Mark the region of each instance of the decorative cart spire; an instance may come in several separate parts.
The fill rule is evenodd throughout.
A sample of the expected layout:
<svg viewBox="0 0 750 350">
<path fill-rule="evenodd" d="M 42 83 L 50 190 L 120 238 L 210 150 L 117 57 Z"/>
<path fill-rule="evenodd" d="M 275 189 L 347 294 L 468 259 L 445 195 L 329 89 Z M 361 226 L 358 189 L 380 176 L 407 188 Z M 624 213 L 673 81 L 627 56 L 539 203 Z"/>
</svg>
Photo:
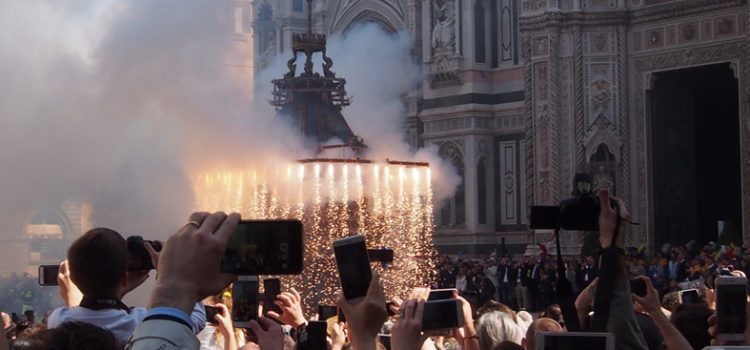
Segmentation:
<svg viewBox="0 0 750 350">
<path fill-rule="evenodd" d="M 366 146 L 362 140 L 354 134 L 341 113 L 341 109 L 350 104 L 350 99 L 346 95 L 345 87 L 346 79 L 338 78 L 331 70 L 333 62 L 326 54 L 326 36 L 312 32 L 312 0 L 307 0 L 308 6 L 308 26 L 307 33 L 293 35 L 292 40 L 293 57 L 286 62 L 289 70 L 282 79 L 274 79 L 273 99 L 269 102 L 275 106 L 278 112 L 277 118 L 286 118 L 291 120 L 299 129 L 305 145 L 319 148 L 326 142 L 332 139 L 338 139 L 358 153 Z M 314 70 L 312 56 L 319 51 L 322 55 L 322 76 Z M 297 61 L 299 53 L 304 53 L 306 57 L 303 72 L 297 76 Z"/>
</svg>

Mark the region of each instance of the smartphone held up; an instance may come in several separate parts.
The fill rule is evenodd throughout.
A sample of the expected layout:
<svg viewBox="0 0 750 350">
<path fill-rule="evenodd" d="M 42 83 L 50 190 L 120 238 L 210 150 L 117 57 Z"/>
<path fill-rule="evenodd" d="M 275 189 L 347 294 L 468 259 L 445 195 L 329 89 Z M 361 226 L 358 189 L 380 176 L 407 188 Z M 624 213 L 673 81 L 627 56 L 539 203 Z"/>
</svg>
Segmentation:
<svg viewBox="0 0 750 350">
<path fill-rule="evenodd" d="M 303 268 L 303 230 L 302 223 L 298 220 L 244 220 L 239 222 L 237 228 L 230 239 L 220 265 L 221 272 L 232 273 L 238 275 L 285 275 L 301 273 Z"/>
<path fill-rule="evenodd" d="M 715 279 L 716 293 L 716 322 L 717 332 L 716 339 L 724 341 L 743 341 L 746 324 L 747 284 L 747 279 L 743 277 L 731 276 L 721 276 Z"/>
<path fill-rule="evenodd" d="M 360 235 L 355 235 L 339 239 L 333 241 L 333 248 L 340 281 L 344 296 L 349 302 L 360 300 L 366 296 L 372 274 L 364 236 Z"/>
</svg>

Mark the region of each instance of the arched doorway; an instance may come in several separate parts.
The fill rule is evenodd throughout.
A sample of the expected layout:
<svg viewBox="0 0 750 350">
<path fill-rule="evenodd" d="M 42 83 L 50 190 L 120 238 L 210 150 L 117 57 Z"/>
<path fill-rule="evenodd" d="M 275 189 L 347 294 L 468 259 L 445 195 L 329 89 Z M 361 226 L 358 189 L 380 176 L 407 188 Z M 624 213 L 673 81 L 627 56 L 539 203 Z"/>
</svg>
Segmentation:
<svg viewBox="0 0 750 350">
<path fill-rule="evenodd" d="M 651 93 L 650 123 L 651 129 L 651 175 L 653 186 L 653 212 L 655 243 L 659 246 L 664 243 L 681 244 L 694 239 L 700 244 L 718 240 L 719 226 L 723 227 L 725 233 L 734 233 L 741 241 L 742 213 L 741 154 L 739 123 L 738 82 L 734 75 L 729 63 L 723 63 L 655 73 Z"/>
</svg>

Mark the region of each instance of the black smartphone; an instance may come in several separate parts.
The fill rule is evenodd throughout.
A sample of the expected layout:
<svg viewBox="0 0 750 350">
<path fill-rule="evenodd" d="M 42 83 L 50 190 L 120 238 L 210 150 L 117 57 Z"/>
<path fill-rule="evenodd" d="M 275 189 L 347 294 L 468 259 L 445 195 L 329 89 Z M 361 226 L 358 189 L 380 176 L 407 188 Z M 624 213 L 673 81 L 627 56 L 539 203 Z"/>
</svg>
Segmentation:
<svg viewBox="0 0 750 350">
<path fill-rule="evenodd" d="M 386 350 L 391 350 L 391 335 L 387 334 L 378 334 L 377 338 L 378 340 L 383 346 Z"/>
<path fill-rule="evenodd" d="M 609 333 L 573 332 L 540 332 L 536 334 L 535 342 L 535 350 L 614 350 L 615 344 L 614 334 Z"/>
<path fill-rule="evenodd" d="M 223 313 L 221 308 L 212 306 L 204 305 L 206 315 L 206 319 L 208 323 L 216 324 L 219 322 L 218 321 L 215 317 L 217 314 L 220 315 Z"/>
<path fill-rule="evenodd" d="M 307 336 L 301 336 L 298 345 L 299 350 L 327 350 L 327 321 L 309 321 L 305 331 Z"/>
<path fill-rule="evenodd" d="M 220 271 L 240 275 L 284 275 L 301 273 L 303 268 L 303 230 L 302 223 L 298 220 L 243 220 L 238 224 L 237 228 L 230 239 L 220 265 Z"/>
<path fill-rule="evenodd" d="M 379 262 L 384 264 L 388 264 L 393 262 L 394 257 L 394 253 L 392 249 L 388 248 L 383 248 L 379 249 L 367 249 L 369 261 L 374 262 Z"/>
<path fill-rule="evenodd" d="M 647 293 L 646 285 L 645 281 L 638 279 L 634 279 L 630 281 L 631 294 L 632 293 L 641 297 L 644 297 Z"/>
<path fill-rule="evenodd" d="M 275 304 L 274 302 L 279 294 L 281 293 L 281 289 L 280 280 L 277 278 L 267 278 L 263 280 L 264 286 L 264 297 L 263 312 L 264 316 L 268 311 L 273 311 L 280 315 L 283 312 L 279 305 Z"/>
<path fill-rule="evenodd" d="M 360 235 L 356 235 L 338 239 L 333 241 L 333 247 L 335 256 L 341 285 L 345 299 L 356 302 L 366 296 L 372 274 L 370 265 L 364 236 Z"/>
<path fill-rule="evenodd" d="M 338 311 L 337 306 L 333 305 L 318 305 L 318 311 L 319 319 L 322 320 L 327 320 L 327 319 L 338 315 Z"/>
<path fill-rule="evenodd" d="M 234 283 L 232 297 L 233 304 L 232 313 L 232 320 L 235 328 L 248 328 L 250 320 L 258 320 L 258 302 L 259 304 L 258 293 L 259 285 L 257 276 L 241 276 Z"/>
<path fill-rule="evenodd" d="M 341 309 L 339 308 L 337 312 L 338 320 L 338 322 L 346 322 L 346 319 Z"/>
<path fill-rule="evenodd" d="M 59 265 L 42 265 L 38 267 L 39 274 L 38 279 L 39 285 L 44 286 L 54 286 L 58 285 L 57 276 L 59 272 Z"/>
<path fill-rule="evenodd" d="M 428 300 L 454 299 L 458 293 L 457 289 L 453 288 L 449 288 L 445 289 L 436 289 L 430 290 L 427 301 Z"/>
<path fill-rule="evenodd" d="M 695 303 L 699 303 L 703 301 L 702 300 L 697 289 L 686 289 L 688 290 L 683 290 L 679 291 L 678 296 L 678 298 L 681 304 Z"/>
<path fill-rule="evenodd" d="M 422 331 L 432 331 L 454 329 L 461 328 L 464 324 L 464 320 L 462 307 L 460 299 L 448 299 L 432 300 L 425 303 L 422 321 Z"/>
<path fill-rule="evenodd" d="M 720 276 L 715 280 L 716 292 L 716 318 L 717 332 L 716 339 L 724 341 L 743 341 L 746 323 L 747 281 L 745 277 L 727 276 Z"/>
</svg>

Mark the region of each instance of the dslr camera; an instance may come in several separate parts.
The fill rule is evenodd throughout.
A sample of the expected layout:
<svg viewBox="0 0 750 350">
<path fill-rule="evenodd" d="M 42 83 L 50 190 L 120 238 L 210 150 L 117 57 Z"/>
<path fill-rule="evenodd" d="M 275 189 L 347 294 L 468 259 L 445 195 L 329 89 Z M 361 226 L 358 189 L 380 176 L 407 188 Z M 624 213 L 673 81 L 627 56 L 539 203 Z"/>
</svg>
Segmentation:
<svg viewBox="0 0 750 350">
<path fill-rule="evenodd" d="M 149 254 L 144 245 L 144 243 L 148 243 L 156 252 L 160 252 L 163 248 L 161 243 L 157 241 L 145 240 L 140 235 L 134 235 L 127 238 L 128 258 L 128 270 L 132 271 L 145 270 L 150 270 L 155 268 L 152 262 Z"/>
<path fill-rule="evenodd" d="M 598 220 L 600 212 L 600 205 L 599 198 L 592 191 L 592 177 L 588 174 L 579 173 L 574 176 L 574 188 L 573 197 L 562 201 L 559 206 L 532 206 L 530 218 L 530 229 L 555 229 L 560 228 L 571 231 L 599 231 Z M 610 204 L 616 208 L 618 203 L 611 199 Z"/>
</svg>

